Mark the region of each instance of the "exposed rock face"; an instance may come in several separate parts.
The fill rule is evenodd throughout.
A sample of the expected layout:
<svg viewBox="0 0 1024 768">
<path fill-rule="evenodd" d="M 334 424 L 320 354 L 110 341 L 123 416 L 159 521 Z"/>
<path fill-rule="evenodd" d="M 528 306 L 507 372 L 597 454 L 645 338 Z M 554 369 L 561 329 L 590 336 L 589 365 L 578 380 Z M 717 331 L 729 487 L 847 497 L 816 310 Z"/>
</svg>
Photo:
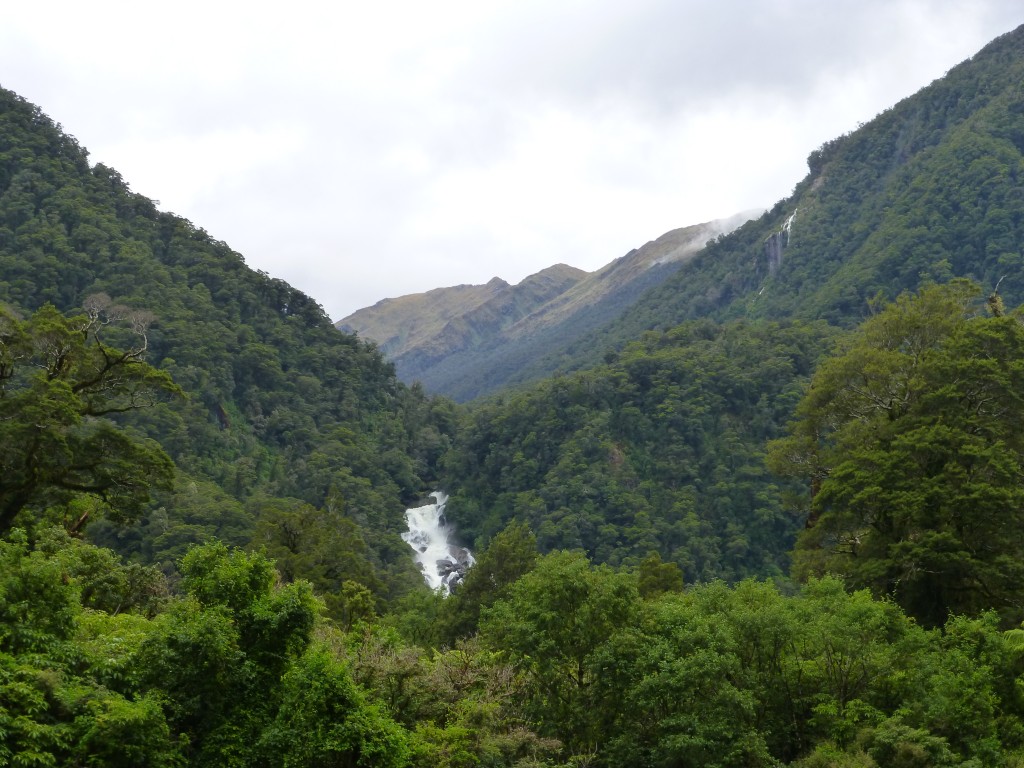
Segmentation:
<svg viewBox="0 0 1024 768">
<path fill-rule="evenodd" d="M 783 250 L 788 240 L 788 233 L 784 231 L 780 231 L 772 234 L 766 239 L 764 248 L 769 274 L 774 274 L 777 270 L 781 263 Z"/>
<path fill-rule="evenodd" d="M 452 545 L 448 550 L 452 558 L 436 560 L 437 570 L 443 584 L 447 589 L 449 593 L 454 592 L 461 585 L 467 570 L 475 563 L 468 549 Z"/>
<path fill-rule="evenodd" d="M 497 278 L 482 286 L 457 286 L 384 301 L 350 315 L 336 324 L 339 328 L 373 340 L 395 364 L 398 375 L 406 382 L 421 381 L 427 389 L 462 401 L 495 390 L 522 372 L 523 366 L 549 354 L 625 311 L 647 289 L 661 282 L 699 252 L 709 240 L 729 232 L 762 212 L 750 211 L 725 219 L 673 230 L 591 273 L 563 265 L 552 266 L 512 286 Z"/>
</svg>

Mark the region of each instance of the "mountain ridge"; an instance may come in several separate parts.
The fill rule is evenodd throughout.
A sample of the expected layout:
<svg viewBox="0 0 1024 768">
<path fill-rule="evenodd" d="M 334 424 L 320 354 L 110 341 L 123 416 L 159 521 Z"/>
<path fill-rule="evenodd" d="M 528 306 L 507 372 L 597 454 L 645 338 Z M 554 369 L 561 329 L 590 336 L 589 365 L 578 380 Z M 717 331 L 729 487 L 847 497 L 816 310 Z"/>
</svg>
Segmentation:
<svg viewBox="0 0 1024 768">
<path fill-rule="evenodd" d="M 512 286 L 497 277 L 482 286 L 455 286 L 384 300 L 358 311 L 335 323 L 337 328 L 374 341 L 394 364 L 399 378 L 406 382 L 420 381 L 427 389 L 462 401 L 493 390 L 504 382 L 503 371 L 513 372 L 520 360 L 540 354 L 539 350 L 573 337 L 617 315 L 645 289 L 660 282 L 704 247 L 707 241 L 728 232 L 748 220 L 755 212 L 745 211 L 734 216 L 674 229 L 589 273 L 562 264 L 549 267 Z"/>
<path fill-rule="evenodd" d="M 481 285 L 462 285 L 435 288 L 425 292 L 384 299 L 335 323 L 339 330 L 356 333 L 377 343 L 384 355 L 395 359 L 415 349 L 450 344 L 458 348 L 472 341 L 472 332 L 500 331 L 524 317 L 529 316 L 536 307 L 563 292 L 585 276 L 584 271 L 559 263 L 528 276 L 514 286 L 498 276 Z M 466 325 L 476 325 L 479 329 L 470 329 Z"/>
<path fill-rule="evenodd" d="M 1009 305 L 1024 301 L 1024 128 L 1024 30 L 1022 26 L 998 38 L 925 88 L 903 99 L 856 130 L 832 139 L 808 154 L 808 174 L 796 184 L 792 194 L 778 202 L 760 218 L 715 241 L 611 321 L 525 364 L 507 383 L 517 384 L 548 375 L 592 366 L 650 330 L 665 330 L 690 319 L 823 319 L 846 328 L 866 318 L 879 300 L 890 300 L 925 283 L 966 277 L 990 290 L 1005 276 L 999 288 Z"/>
</svg>

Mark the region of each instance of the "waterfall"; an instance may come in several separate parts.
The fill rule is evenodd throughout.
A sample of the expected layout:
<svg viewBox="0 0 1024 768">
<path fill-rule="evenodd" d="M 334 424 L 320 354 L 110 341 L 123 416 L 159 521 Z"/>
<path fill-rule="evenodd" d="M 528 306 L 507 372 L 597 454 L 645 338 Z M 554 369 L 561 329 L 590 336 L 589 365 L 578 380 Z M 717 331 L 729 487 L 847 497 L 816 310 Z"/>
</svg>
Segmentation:
<svg viewBox="0 0 1024 768">
<path fill-rule="evenodd" d="M 784 249 L 789 245 L 792 233 L 792 225 L 799 209 L 795 209 L 785 222 L 781 229 L 768 236 L 764 242 L 764 249 L 769 275 L 773 275 L 781 264 Z"/>
<path fill-rule="evenodd" d="M 466 569 L 474 564 L 475 560 L 469 550 L 450 542 L 452 530 L 448 525 L 444 515 L 444 510 L 448 497 L 442 490 L 431 494 L 435 503 L 405 510 L 408 530 L 402 537 L 414 551 L 414 558 L 420 567 L 426 582 L 432 589 L 442 589 L 446 596 L 463 580 Z"/>
</svg>

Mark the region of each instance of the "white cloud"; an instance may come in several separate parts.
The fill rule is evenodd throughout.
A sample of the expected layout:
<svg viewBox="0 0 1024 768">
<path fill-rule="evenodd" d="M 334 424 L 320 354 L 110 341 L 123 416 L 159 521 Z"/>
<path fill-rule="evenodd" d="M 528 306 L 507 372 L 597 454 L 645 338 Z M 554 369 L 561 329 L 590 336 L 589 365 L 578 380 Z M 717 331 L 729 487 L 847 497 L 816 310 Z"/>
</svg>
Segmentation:
<svg viewBox="0 0 1024 768">
<path fill-rule="evenodd" d="M 131 185 L 241 251 L 250 264 L 307 290 L 336 318 L 386 297 L 500 276 L 513 281 L 559 261 L 592 270 L 669 229 L 777 201 L 804 175 L 807 152 L 910 94 L 1024 19 L 1017 0 L 750 0 L 713 3 L 696 0 L 518 0 L 355 3 L 300 0 L 284 5 L 186 1 L 169 6 L 124 2 L 20 4 L 6 11 L 0 30 L 0 83 L 38 104 L 92 151 L 92 158 L 117 168 Z"/>
</svg>

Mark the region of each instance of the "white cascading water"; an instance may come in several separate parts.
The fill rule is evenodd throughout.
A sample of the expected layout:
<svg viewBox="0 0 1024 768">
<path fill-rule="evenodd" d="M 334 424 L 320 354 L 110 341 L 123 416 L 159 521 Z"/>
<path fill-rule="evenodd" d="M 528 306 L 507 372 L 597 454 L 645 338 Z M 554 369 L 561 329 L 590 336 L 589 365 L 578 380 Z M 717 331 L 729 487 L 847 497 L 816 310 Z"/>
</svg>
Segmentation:
<svg viewBox="0 0 1024 768">
<path fill-rule="evenodd" d="M 436 503 L 406 510 L 408 531 L 401 536 L 414 550 L 414 558 L 420 566 L 427 584 L 433 589 L 442 589 L 445 595 L 461 582 L 467 568 L 476 563 L 469 550 L 452 543 L 449 539 L 452 532 L 444 517 L 444 507 L 449 497 L 442 490 L 431 494 Z"/>
</svg>

